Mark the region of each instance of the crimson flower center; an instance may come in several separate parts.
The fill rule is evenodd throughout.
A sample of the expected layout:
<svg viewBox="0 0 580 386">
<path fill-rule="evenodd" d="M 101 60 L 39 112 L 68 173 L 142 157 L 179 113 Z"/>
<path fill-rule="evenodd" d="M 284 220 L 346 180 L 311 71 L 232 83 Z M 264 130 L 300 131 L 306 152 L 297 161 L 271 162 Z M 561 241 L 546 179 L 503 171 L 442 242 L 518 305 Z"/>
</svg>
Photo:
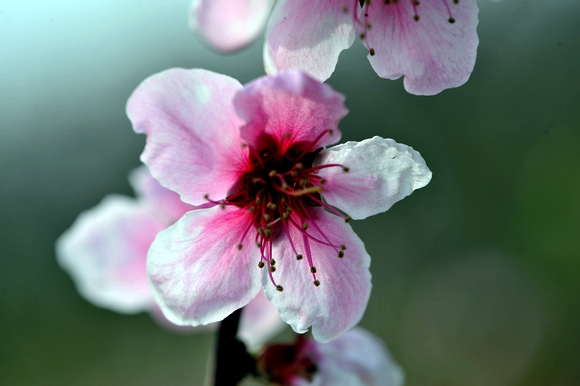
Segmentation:
<svg viewBox="0 0 580 386">
<path fill-rule="evenodd" d="M 255 242 L 260 252 L 259 268 L 267 267 L 270 280 L 280 292 L 283 288 L 273 277 L 276 270 L 276 261 L 273 257 L 273 243 L 282 238 L 286 238 L 297 260 L 307 259 L 315 287 L 320 285 L 320 280 L 316 277 L 317 269 L 314 263 L 315 257 L 312 252 L 312 244 L 316 243 L 333 249 L 339 258 L 344 257 L 345 245 L 332 241 L 317 224 L 311 211 L 312 207 L 321 207 L 332 213 L 341 217 L 347 221 L 351 218 L 346 216 L 323 200 L 322 195 L 326 181 L 319 175 L 319 171 L 326 168 L 339 168 L 348 173 L 348 168 L 339 164 L 314 165 L 315 160 L 323 149 L 314 147 L 322 136 L 332 132 L 327 129 L 309 145 L 297 143 L 280 152 L 281 146 L 272 140 L 262 141 L 270 144 L 260 149 L 249 147 L 249 169 L 241 176 L 228 196 L 222 201 L 208 201 L 221 206 L 234 206 L 248 214 L 250 219 L 236 248 L 241 250 L 244 246 L 243 241 L 251 230 L 255 231 Z"/>
</svg>

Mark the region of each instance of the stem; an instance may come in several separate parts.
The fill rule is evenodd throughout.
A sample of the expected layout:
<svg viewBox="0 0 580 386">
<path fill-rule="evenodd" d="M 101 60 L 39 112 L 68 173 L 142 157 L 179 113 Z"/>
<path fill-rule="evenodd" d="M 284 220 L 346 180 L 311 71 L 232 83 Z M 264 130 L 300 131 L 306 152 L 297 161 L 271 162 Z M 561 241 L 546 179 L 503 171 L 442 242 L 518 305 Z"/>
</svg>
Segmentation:
<svg viewBox="0 0 580 386">
<path fill-rule="evenodd" d="M 249 373 L 255 372 L 255 360 L 247 351 L 243 342 L 239 341 L 236 337 L 242 310 L 239 308 L 221 322 L 217 337 L 214 386 L 235 386 Z"/>
</svg>

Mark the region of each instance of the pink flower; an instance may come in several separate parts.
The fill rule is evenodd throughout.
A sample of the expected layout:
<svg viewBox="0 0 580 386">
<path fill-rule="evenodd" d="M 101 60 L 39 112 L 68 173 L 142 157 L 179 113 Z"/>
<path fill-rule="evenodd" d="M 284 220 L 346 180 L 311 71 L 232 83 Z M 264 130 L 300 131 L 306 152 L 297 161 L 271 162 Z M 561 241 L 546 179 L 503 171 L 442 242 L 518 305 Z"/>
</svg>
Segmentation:
<svg viewBox="0 0 580 386">
<path fill-rule="evenodd" d="M 434 95 L 445 89 L 462 85 L 467 81 L 474 67 L 478 42 L 476 31 L 478 10 L 476 0 L 395 0 L 365 1 L 362 9 L 358 6 L 359 0 L 326 0 L 312 1 L 281 0 L 274 9 L 268 28 L 267 40 L 264 50 L 264 59 L 267 72 L 271 73 L 288 68 L 301 68 L 320 80 L 327 80 L 334 71 L 340 52 L 353 44 L 356 33 L 369 51 L 368 59 L 376 73 L 382 78 L 395 79 L 404 76 L 404 86 L 408 92 L 420 95 Z"/>
<path fill-rule="evenodd" d="M 370 333 L 360 328 L 355 328 L 330 343 L 319 343 L 302 335 L 298 336 L 296 342 L 292 344 L 273 344 L 266 347 L 258 360 L 258 369 L 269 381 L 276 385 L 289 386 L 402 386 L 404 381 L 404 373 L 400 366 L 395 362 L 382 341 Z"/>
<path fill-rule="evenodd" d="M 165 326 L 175 329 L 181 329 L 164 318 L 153 297 L 148 281 L 146 269 L 146 258 L 148 249 L 157 233 L 173 223 L 193 207 L 181 201 L 176 193 L 162 187 L 151 176 L 144 166 L 131 173 L 130 181 L 137 193 L 138 199 L 117 195 L 109 195 L 96 207 L 81 214 L 71 228 L 58 239 L 56 245 L 57 258 L 62 268 L 69 272 L 75 282 L 80 293 L 89 301 L 98 306 L 122 313 L 150 312 L 155 319 Z M 254 348 L 279 331 L 283 324 L 280 319 L 277 311 L 266 299 L 262 292 L 248 306 L 242 317 L 238 336 L 250 346 Z"/>
<path fill-rule="evenodd" d="M 431 174 L 418 152 L 393 140 L 376 137 L 360 142 L 350 142 L 327 149 L 323 148 L 341 139 L 337 122 L 347 113 L 342 95 L 300 72 L 290 71 L 258 79 L 243 87 L 233 78 L 203 70 L 172 69 L 153 76 L 143 82 L 129 99 L 127 111 L 136 133 L 147 133 L 147 144 L 141 158 L 161 184 L 179 193 L 182 200 L 198 207 L 157 235 L 148 254 L 148 271 L 155 295 L 168 319 L 177 324 L 198 325 L 219 321 L 254 298 L 263 286 L 267 297 L 296 332 L 303 333 L 311 327 L 315 340 L 329 341 L 356 324 L 364 313 L 370 292 L 369 255 L 345 219 L 360 219 L 389 209 L 393 204 L 429 182 Z"/>
<path fill-rule="evenodd" d="M 369 52 L 368 58 L 373 68 L 380 77 L 388 79 L 397 79 L 404 76 L 404 86 L 408 92 L 419 95 L 434 95 L 445 89 L 463 85 L 468 79 L 474 67 L 478 42 L 476 30 L 478 9 L 476 0 L 393 0 L 365 1 L 361 8 L 359 0 L 279 0 L 274 7 L 267 29 L 264 57 L 266 72 L 272 74 L 285 69 L 299 69 L 322 81 L 328 79 L 334 71 L 341 51 L 350 47 L 358 35 Z M 244 0 L 193 1 L 195 12 L 190 13 L 190 22 L 219 49 L 226 51 L 240 48 L 254 38 L 263 24 L 270 6 L 270 1 L 261 2 Z M 235 26 L 239 24 L 254 26 L 251 33 L 232 33 L 226 25 Z M 246 10 L 227 11 L 235 6 Z M 244 39 L 240 45 L 235 36 Z M 239 27 L 243 31 L 250 29 Z"/>
</svg>

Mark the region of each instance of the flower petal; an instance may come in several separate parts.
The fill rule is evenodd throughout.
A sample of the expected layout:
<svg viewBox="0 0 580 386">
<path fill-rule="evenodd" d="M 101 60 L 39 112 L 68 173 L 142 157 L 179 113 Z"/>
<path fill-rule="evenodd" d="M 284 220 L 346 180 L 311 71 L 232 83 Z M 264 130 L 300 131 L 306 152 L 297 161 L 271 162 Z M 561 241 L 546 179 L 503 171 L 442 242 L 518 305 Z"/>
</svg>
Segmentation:
<svg viewBox="0 0 580 386">
<path fill-rule="evenodd" d="M 338 216 L 332 215 L 319 208 L 311 208 L 308 232 L 315 237 L 322 240 L 328 239 L 337 246 L 342 244 L 346 246 L 343 258 L 337 257 L 338 249 L 310 240 L 309 243 L 313 264 L 316 268 L 316 279 L 320 281 L 320 286 L 314 286 L 307 255 L 307 248 L 304 243 L 301 230 L 289 225 L 288 233 L 298 253 L 305 257 L 298 261 L 292 246 L 283 234 L 274 245 L 274 255 L 276 262 L 275 281 L 283 287 L 283 291 L 279 293 L 266 276 L 264 286 L 266 295 L 275 305 L 284 321 L 291 325 L 294 330 L 299 333 L 306 332 L 311 326 L 314 338 L 321 342 L 330 341 L 356 324 L 361 319 L 367 304 L 371 289 L 370 258 L 364 247 L 363 243 L 344 220 Z M 317 229 L 324 231 L 324 237 Z"/>
<path fill-rule="evenodd" d="M 258 349 L 271 338 L 282 330 L 286 325 L 282 320 L 277 310 L 274 306 L 266 297 L 263 291 L 260 291 L 256 297 L 244 308 L 241 317 L 237 337 L 245 343 L 250 351 L 255 351 Z"/>
<path fill-rule="evenodd" d="M 266 23 L 274 0 L 193 0 L 190 5 L 189 18 L 189 25 L 192 30 L 199 33 L 215 49 L 225 52 L 231 52 L 241 49 L 258 37 Z"/>
<path fill-rule="evenodd" d="M 344 96 L 325 84 L 319 82 L 299 71 L 285 71 L 273 76 L 262 77 L 248 84 L 235 95 L 234 102 L 236 112 L 246 123 L 241 129 L 241 135 L 250 145 L 260 148 L 265 133 L 281 144 L 282 148 L 277 150 L 283 154 L 290 145 L 297 143 L 312 144 L 312 150 L 337 142 L 340 138 L 341 134 L 338 128 L 338 121 L 348 113 L 344 103 Z"/>
<path fill-rule="evenodd" d="M 314 383 L 323 386 L 327 385 L 338 386 L 352 386 L 356 385 L 367 386 L 402 386 L 404 381 L 404 373 L 400 366 L 396 363 L 381 340 L 372 334 L 360 328 L 354 328 L 335 340 L 326 344 L 315 344 L 320 359 L 318 363 L 319 373 L 315 376 Z"/>
<path fill-rule="evenodd" d="M 206 324 L 222 320 L 237 309 L 246 305 L 256 296 L 260 289 L 260 271 L 257 265 L 259 258 L 259 251 L 253 240 L 254 235 L 245 232 L 251 223 L 251 216 L 240 209 L 229 207 L 223 208 L 216 207 L 209 209 L 194 210 L 188 213 L 173 225 L 158 234 L 149 251 L 147 262 L 147 269 L 155 298 L 168 320 L 179 325 L 194 325 Z M 238 242 L 243 244 L 242 250 L 237 248 Z"/>
<path fill-rule="evenodd" d="M 144 165 L 130 172 L 129 181 L 139 198 L 152 207 L 151 210 L 156 212 L 160 218 L 167 218 L 167 224 L 173 223 L 187 212 L 193 209 L 193 207 L 181 201 L 178 194 L 161 186 L 157 180 L 152 177 L 149 171 Z"/>
<path fill-rule="evenodd" d="M 457 3 L 447 0 L 438 1 L 421 1 L 420 5 L 414 6 L 412 1 L 391 1 L 389 5 L 382 1 L 372 1 L 367 9 L 360 12 L 368 14 L 367 22 L 371 27 L 366 30 L 366 44 L 369 49 L 373 48 L 374 56 L 369 53 L 368 58 L 373 68 L 381 78 L 396 79 L 405 75 L 404 86 L 409 93 L 420 95 L 434 95 L 445 89 L 463 85 L 468 79 L 474 67 L 478 42 L 476 29 L 478 9 L 476 0 L 462 0 Z M 417 22 L 414 18 L 415 14 L 420 18 Z"/>
<path fill-rule="evenodd" d="M 322 151 L 316 161 L 316 165 L 333 164 L 340 164 L 348 167 L 348 173 L 338 167 L 323 168 L 318 174 L 328 182 L 324 185 L 323 197 L 329 204 L 342 210 L 355 219 L 362 219 L 386 211 L 396 202 L 411 194 L 414 190 L 425 186 L 431 179 L 432 174 L 421 155 L 409 146 L 397 143 L 393 140 L 376 136 L 361 142 L 347 142 Z"/>
<path fill-rule="evenodd" d="M 144 81 L 134 92 L 128 101 L 127 112 L 136 133 L 147 133 L 147 143 L 141 159 L 148 167 L 151 173 L 162 185 L 178 193 L 182 200 L 193 205 L 199 205 L 207 202 L 205 194 L 216 200 L 223 198 L 244 167 L 246 160 L 239 136 L 239 129 L 241 122 L 233 110 L 232 100 L 234 93 L 242 87 L 236 80 L 229 77 L 204 70 L 171 69 L 152 76 Z"/>
<path fill-rule="evenodd" d="M 56 245 L 56 253 L 59 265 L 71 275 L 81 295 L 96 305 L 123 313 L 133 313 L 150 310 L 155 304 L 148 284 L 145 261 L 148 249 L 156 234 L 168 225 L 150 212 L 147 207 L 133 199 L 115 195 L 111 195 L 104 198 L 98 206 L 80 214 L 73 226 L 58 239 Z"/>
<path fill-rule="evenodd" d="M 266 73 L 273 74 L 285 69 L 301 69 L 322 82 L 329 78 L 334 71 L 341 51 L 350 47 L 354 43 L 355 34 L 353 23 L 354 11 L 353 7 L 355 2 L 351 1 L 339 5 L 335 0 L 320 0 L 316 1 L 296 0 L 279 0 L 273 10 L 267 29 L 266 41 L 264 47 L 264 61 Z"/>
</svg>

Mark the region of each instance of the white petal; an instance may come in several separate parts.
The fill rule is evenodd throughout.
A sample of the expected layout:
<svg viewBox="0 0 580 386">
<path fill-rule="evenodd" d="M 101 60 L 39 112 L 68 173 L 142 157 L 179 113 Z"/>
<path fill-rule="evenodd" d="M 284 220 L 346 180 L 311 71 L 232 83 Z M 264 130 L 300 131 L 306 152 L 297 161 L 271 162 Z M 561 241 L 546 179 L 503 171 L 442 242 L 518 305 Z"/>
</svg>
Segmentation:
<svg viewBox="0 0 580 386">
<path fill-rule="evenodd" d="M 414 190 L 425 186 L 431 179 L 432 174 L 421 155 L 409 146 L 397 143 L 393 140 L 376 137 L 359 142 L 348 142 L 322 151 L 315 165 L 336 164 L 343 165 L 349 169 L 346 173 L 341 167 L 330 167 L 321 170 L 319 174 L 328 181 L 324 186 L 323 197 L 330 204 L 342 210 L 355 219 L 362 219 L 386 211 L 396 202 L 411 194 Z"/>
</svg>

